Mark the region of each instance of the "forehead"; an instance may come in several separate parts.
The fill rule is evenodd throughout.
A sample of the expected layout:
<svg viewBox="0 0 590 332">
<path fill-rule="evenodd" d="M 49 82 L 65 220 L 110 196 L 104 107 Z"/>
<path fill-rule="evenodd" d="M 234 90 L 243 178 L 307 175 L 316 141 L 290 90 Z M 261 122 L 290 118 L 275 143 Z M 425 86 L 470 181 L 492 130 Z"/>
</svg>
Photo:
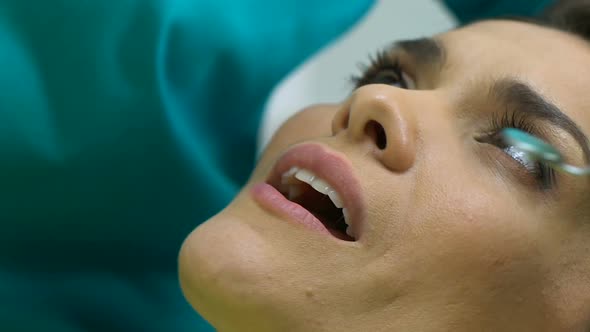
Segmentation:
<svg viewBox="0 0 590 332">
<path fill-rule="evenodd" d="M 558 30 L 521 22 L 496 20 L 482 22 L 451 31 L 436 37 L 445 47 L 445 65 L 442 76 L 445 81 L 461 81 L 467 84 L 506 77 L 514 77 L 529 84 L 569 115 L 586 133 L 590 133 L 590 94 L 587 89 L 590 85 L 590 44 L 582 39 Z"/>
</svg>

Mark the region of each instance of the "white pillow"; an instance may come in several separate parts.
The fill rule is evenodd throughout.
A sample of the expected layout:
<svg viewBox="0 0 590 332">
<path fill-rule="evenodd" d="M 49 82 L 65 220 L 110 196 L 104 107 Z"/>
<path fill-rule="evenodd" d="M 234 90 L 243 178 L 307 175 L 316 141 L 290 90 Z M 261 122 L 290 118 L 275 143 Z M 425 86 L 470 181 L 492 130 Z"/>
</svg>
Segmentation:
<svg viewBox="0 0 590 332">
<path fill-rule="evenodd" d="M 274 133 L 284 121 L 296 112 L 311 104 L 342 101 L 348 94 L 352 87 L 349 79 L 351 75 L 359 72 L 358 64 L 367 63 L 368 55 L 373 54 L 381 48 L 397 40 L 417 38 L 433 35 L 454 28 L 458 22 L 439 1 L 425 0 L 402 1 L 398 0 L 381 0 L 376 3 L 368 14 L 349 32 L 300 66 L 277 86 L 266 104 L 259 133 L 258 144 L 258 152 L 262 151 Z"/>
</svg>

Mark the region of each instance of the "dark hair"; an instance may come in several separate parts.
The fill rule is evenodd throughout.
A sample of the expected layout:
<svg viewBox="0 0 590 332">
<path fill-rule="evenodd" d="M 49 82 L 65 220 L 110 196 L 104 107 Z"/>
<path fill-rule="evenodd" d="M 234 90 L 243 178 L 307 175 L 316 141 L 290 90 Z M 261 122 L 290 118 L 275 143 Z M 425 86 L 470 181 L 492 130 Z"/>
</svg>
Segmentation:
<svg viewBox="0 0 590 332">
<path fill-rule="evenodd" d="M 541 24 L 551 27 L 573 34 L 590 41 L 590 0 L 560 0 L 552 4 L 543 12 L 539 18 Z"/>
</svg>

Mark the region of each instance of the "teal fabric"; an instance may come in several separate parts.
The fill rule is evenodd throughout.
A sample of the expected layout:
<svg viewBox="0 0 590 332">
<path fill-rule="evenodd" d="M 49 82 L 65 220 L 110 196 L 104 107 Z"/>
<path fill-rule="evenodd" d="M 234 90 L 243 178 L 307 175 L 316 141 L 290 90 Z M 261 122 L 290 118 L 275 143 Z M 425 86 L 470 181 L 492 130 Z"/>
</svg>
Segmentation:
<svg viewBox="0 0 590 332">
<path fill-rule="evenodd" d="M 256 136 L 262 106 L 272 86 L 306 57 L 351 26 L 369 7 L 372 1 L 244 0 L 1 0 L 0 11 L 0 331 L 210 331 L 183 299 L 176 280 L 176 257 L 182 241 L 194 227 L 222 208 L 245 180 L 254 163 Z"/>
<path fill-rule="evenodd" d="M 554 0 L 444 0 L 444 2 L 460 22 L 467 23 L 480 19 L 490 18 L 507 15 L 524 16 L 532 16 L 540 14 L 547 6 L 554 2 Z"/>
<path fill-rule="evenodd" d="M 184 237 L 200 223 L 223 207 L 245 180 L 254 163 L 256 135 L 262 106 L 272 86 L 298 63 L 352 25 L 370 6 L 372 1 L 256 0 L 1 0 L 0 13 L 0 331 L 208 331 L 212 329 L 183 300 L 176 278 L 176 254 Z M 474 17 L 478 9 L 468 1 L 448 1 L 464 20 Z"/>
</svg>

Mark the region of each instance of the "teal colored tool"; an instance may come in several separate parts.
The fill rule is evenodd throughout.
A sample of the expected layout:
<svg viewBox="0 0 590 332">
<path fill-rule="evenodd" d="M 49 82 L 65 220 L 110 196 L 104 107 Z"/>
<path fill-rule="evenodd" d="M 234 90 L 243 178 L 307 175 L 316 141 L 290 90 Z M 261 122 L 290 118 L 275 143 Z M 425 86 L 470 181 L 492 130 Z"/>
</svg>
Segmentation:
<svg viewBox="0 0 590 332">
<path fill-rule="evenodd" d="M 580 167 L 565 163 L 565 162 L 562 156 L 553 146 L 534 136 L 520 130 L 513 128 L 507 128 L 502 130 L 502 136 L 505 142 L 510 145 L 515 147 L 525 153 L 532 160 L 539 162 L 545 163 L 556 170 L 579 176 L 586 175 L 590 175 L 590 167 Z"/>
</svg>

